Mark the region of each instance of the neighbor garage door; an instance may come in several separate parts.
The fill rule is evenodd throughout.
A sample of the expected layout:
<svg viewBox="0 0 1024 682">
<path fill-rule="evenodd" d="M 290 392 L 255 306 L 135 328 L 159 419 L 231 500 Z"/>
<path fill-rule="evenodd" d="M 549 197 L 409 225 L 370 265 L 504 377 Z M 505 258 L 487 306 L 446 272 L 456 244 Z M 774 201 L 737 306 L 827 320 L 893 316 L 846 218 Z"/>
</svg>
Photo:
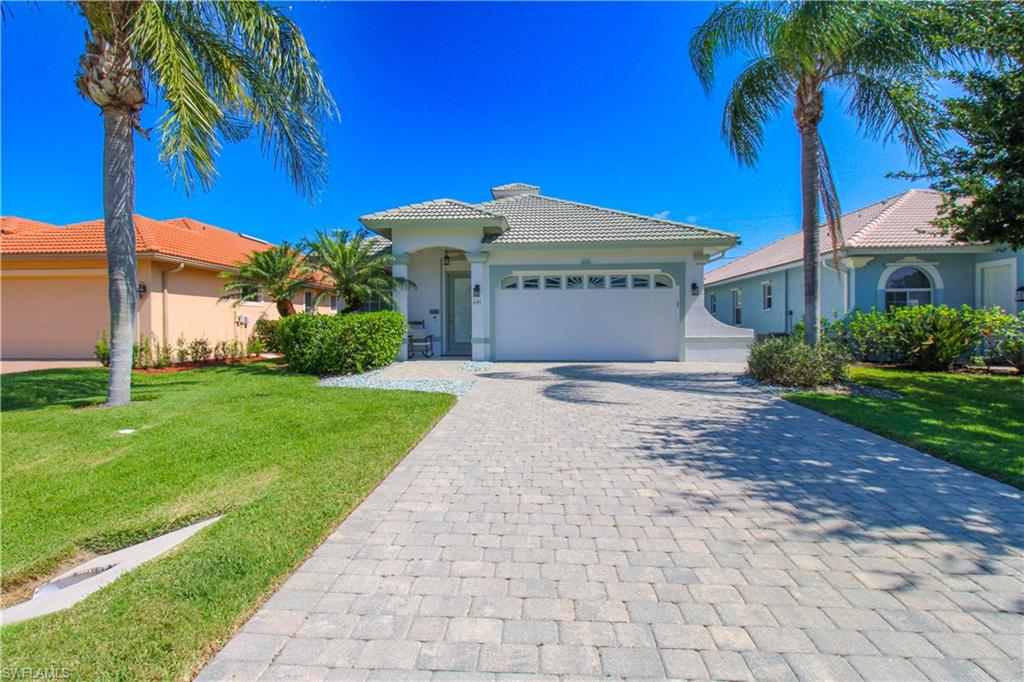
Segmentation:
<svg viewBox="0 0 1024 682">
<path fill-rule="evenodd" d="M 3 357 L 10 359 L 87 359 L 92 357 L 95 343 L 102 331 L 110 325 L 107 307 L 106 279 L 102 277 L 80 277 L 26 278 L 3 276 L 0 303 L 3 331 L 0 348 Z"/>
<path fill-rule="evenodd" d="M 677 360 L 679 343 L 678 289 L 667 275 L 651 273 L 643 274 L 594 273 L 576 274 L 523 274 L 503 278 L 495 295 L 495 355 L 497 360 L 624 361 Z"/>
</svg>

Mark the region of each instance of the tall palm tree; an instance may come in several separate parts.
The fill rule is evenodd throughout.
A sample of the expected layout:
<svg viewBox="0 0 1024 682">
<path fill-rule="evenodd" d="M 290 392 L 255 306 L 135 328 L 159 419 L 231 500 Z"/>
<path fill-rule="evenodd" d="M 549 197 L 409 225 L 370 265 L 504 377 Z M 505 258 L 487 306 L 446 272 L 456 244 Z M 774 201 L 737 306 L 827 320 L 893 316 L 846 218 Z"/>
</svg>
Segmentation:
<svg viewBox="0 0 1024 682">
<path fill-rule="evenodd" d="M 316 231 L 315 237 L 304 242 L 307 258 L 311 264 L 326 271 L 333 282 L 335 293 L 344 304 L 343 312 L 354 312 L 374 297 L 389 305 L 393 305 L 393 291 L 397 288 L 415 288 L 415 284 L 408 279 L 392 276 L 391 269 L 394 259 L 392 255 L 379 249 L 379 243 L 364 230 L 352 232 L 346 230 L 324 231 Z"/>
<path fill-rule="evenodd" d="M 134 222 L 134 133 L 148 138 L 149 131 L 142 128 L 141 115 L 152 91 L 167 105 L 157 122 L 161 158 L 171 175 L 190 191 L 198 184 L 208 189 L 216 178 L 215 159 L 223 142 L 241 140 L 256 130 L 266 153 L 287 170 L 298 192 L 313 199 L 326 182 L 327 162 L 322 125 L 337 112 L 316 63 L 298 27 L 278 8 L 261 1 L 164 2 L 153 0 L 80 1 L 75 6 L 86 22 L 86 42 L 75 84 L 83 96 L 101 109 L 104 127 L 103 196 L 111 329 L 111 355 L 107 405 L 129 402 L 137 284 Z"/>
<path fill-rule="evenodd" d="M 311 286 L 314 281 L 314 271 L 304 260 L 301 253 L 286 242 L 278 246 L 252 253 L 247 260 L 237 264 L 238 273 L 224 272 L 219 275 L 226 280 L 224 285 L 225 293 L 220 299 L 232 299 L 240 301 L 253 300 L 262 295 L 274 302 L 281 317 L 296 314 L 293 299 L 300 293 Z"/>
<path fill-rule="evenodd" d="M 848 114 L 855 116 L 864 134 L 887 143 L 898 138 L 914 161 L 926 159 L 939 142 L 935 129 L 926 69 L 940 58 L 930 42 L 929 27 L 922 14 L 898 2 L 825 2 L 804 0 L 791 2 L 733 2 L 716 7 L 709 18 L 691 34 L 689 49 L 692 65 L 707 94 L 712 91 L 717 61 L 739 51 L 749 59 L 727 95 L 722 122 L 722 135 L 740 164 L 756 166 L 766 123 L 791 103 L 801 142 L 801 171 L 805 341 L 813 345 L 819 337 L 819 202 L 825 213 L 834 253 L 839 247 L 839 202 L 825 148 L 818 129 L 824 113 L 824 87 L 835 86 L 846 96 Z"/>
</svg>

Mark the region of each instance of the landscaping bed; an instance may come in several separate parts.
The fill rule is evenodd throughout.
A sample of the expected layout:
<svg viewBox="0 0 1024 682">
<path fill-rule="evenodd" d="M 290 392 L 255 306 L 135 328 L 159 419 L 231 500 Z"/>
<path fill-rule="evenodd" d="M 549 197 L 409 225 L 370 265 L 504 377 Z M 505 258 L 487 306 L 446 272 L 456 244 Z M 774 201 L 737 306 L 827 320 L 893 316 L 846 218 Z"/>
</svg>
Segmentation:
<svg viewBox="0 0 1024 682">
<path fill-rule="evenodd" d="M 854 365 L 849 370 L 849 379 L 857 384 L 900 394 L 900 400 L 868 395 L 845 395 L 834 392 L 805 391 L 785 394 L 786 399 L 910 446 L 1024 490 L 1024 380 L 1018 376 L 962 373 L 931 373 Z"/>
<path fill-rule="evenodd" d="M 195 521 L 224 512 L 225 517 L 168 554 L 138 568 L 67 611 L 4 627 L 0 632 L 5 669 L 57 669 L 76 679 L 188 678 L 439 419 L 455 401 L 451 395 L 316 387 L 315 378 L 286 372 L 278 362 L 252 362 L 170 374 L 136 374 L 133 404 L 112 409 L 72 409 L 103 402 L 107 371 L 88 368 L 23 373 L 5 377 L 2 397 L 4 442 L 3 553 L 0 569 L 5 591 L 25 589 L 72 560 L 121 548 Z"/>
</svg>

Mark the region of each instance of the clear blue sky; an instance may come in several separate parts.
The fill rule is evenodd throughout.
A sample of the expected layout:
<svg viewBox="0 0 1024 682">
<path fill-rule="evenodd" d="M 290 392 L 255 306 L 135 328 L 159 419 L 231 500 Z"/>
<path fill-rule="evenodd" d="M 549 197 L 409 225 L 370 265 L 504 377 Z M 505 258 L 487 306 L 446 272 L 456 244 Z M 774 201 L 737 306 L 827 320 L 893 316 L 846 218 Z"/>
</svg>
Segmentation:
<svg viewBox="0 0 1024 682">
<path fill-rule="evenodd" d="M 689 33 L 711 12 L 711 5 L 692 3 L 441 4 L 297 3 L 292 11 L 311 44 L 343 117 L 329 128 L 330 186 L 315 206 L 296 196 L 287 177 L 262 156 L 255 140 L 226 147 L 218 163 L 220 175 L 214 190 L 187 198 L 158 165 L 156 142 L 137 140 L 137 212 L 157 219 L 184 215 L 272 240 L 294 240 L 320 227 L 357 227 L 357 216 L 402 204 L 445 196 L 473 202 L 489 199 L 489 186 L 515 181 L 539 184 L 545 194 L 705 225 L 741 233 L 743 244 L 729 256 L 746 252 L 799 227 L 798 140 L 789 110 L 771 125 L 758 169 L 741 169 L 730 156 L 718 133 L 724 94 L 741 60 L 722 70 L 714 96 L 706 98 L 689 65 L 686 50 Z M 72 82 L 83 45 L 83 20 L 62 3 L 10 4 L 12 12 L 2 29 L 2 212 L 60 224 L 101 217 L 101 122 L 96 108 L 79 97 Z M 822 128 L 846 211 L 917 185 L 884 177 L 908 166 L 900 146 L 885 147 L 862 138 L 833 93 Z M 160 111 L 144 111 L 143 126 L 154 125 Z"/>
</svg>

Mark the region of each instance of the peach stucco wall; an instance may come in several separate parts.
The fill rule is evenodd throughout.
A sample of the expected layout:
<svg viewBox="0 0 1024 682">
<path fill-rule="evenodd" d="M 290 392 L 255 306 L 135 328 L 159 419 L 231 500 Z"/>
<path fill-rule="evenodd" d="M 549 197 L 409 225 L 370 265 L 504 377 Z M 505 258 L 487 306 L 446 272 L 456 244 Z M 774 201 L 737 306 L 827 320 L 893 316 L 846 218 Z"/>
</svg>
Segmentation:
<svg viewBox="0 0 1024 682">
<path fill-rule="evenodd" d="M 6 358 L 90 358 L 99 334 L 109 326 L 105 260 L 97 259 L 4 260 L 0 272 L 0 355 Z M 146 284 L 147 292 L 138 303 L 138 333 L 143 336 L 153 335 L 158 341 L 164 338 L 164 306 L 166 301 L 168 320 L 166 337 L 172 344 L 181 334 L 188 340 L 204 336 L 213 343 L 224 340 L 248 340 L 259 317 L 278 318 L 276 307 L 271 303 L 233 305 L 233 301 L 219 301 L 223 284 L 216 270 L 187 264 L 182 271 L 169 274 L 167 294 L 162 291 L 162 272 L 175 268 L 179 263 L 140 258 L 138 264 L 139 281 Z M 331 313 L 326 299 L 317 312 Z M 302 296 L 293 301 L 300 312 L 303 308 Z M 246 326 L 238 323 L 243 316 L 249 319 Z"/>
</svg>

